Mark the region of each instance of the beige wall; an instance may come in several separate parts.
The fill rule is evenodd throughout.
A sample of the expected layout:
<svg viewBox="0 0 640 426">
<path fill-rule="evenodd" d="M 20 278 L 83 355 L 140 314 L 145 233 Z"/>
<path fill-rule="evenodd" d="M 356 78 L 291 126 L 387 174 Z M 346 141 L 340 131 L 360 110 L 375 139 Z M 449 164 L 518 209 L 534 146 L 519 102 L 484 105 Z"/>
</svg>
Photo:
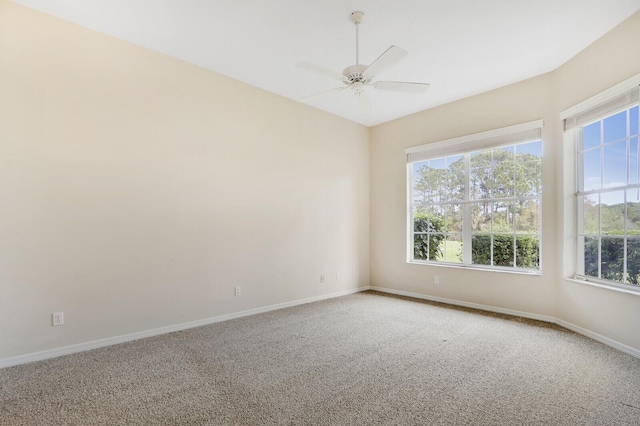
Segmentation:
<svg viewBox="0 0 640 426">
<path fill-rule="evenodd" d="M 640 56 L 634 54 L 637 42 L 640 38 L 640 12 L 630 18 L 554 72 L 535 78 L 377 126 L 371 130 L 371 285 L 420 294 L 526 313 L 536 316 L 548 316 L 640 351 L 640 334 L 636 331 L 640 320 L 640 296 L 596 287 L 563 279 L 563 172 L 563 133 L 559 116 L 560 112 L 612 86 L 640 73 Z M 406 217 L 406 201 L 405 148 L 540 119 L 544 119 L 543 138 L 543 218 L 542 273 L 539 277 L 493 272 L 408 264 L 405 259 Z M 433 284 L 433 275 L 440 276 L 440 285 Z"/>
<path fill-rule="evenodd" d="M 551 97 L 552 76 L 548 74 L 524 82 L 452 103 L 375 127 L 371 134 L 371 285 L 500 308 L 553 316 L 555 312 L 555 281 L 556 260 L 551 250 L 545 250 L 547 241 L 552 241 L 556 232 L 555 222 L 552 218 L 554 201 L 554 160 L 548 153 L 551 149 L 551 124 L 554 120 Z M 406 263 L 406 163 L 405 148 L 530 121 L 544 119 L 543 196 L 543 227 L 542 276 L 537 276 L 456 268 L 410 264 Z M 439 275 L 440 284 L 434 284 L 433 275 Z"/>
<path fill-rule="evenodd" d="M 637 44 L 640 39 L 640 12 L 635 14 L 557 70 L 554 74 L 557 96 L 557 110 L 562 111 L 640 73 L 640 57 L 637 53 Z M 563 279 L 558 279 L 558 304 L 561 309 L 557 315 L 564 320 L 597 334 L 629 346 L 640 351 L 640 334 L 637 329 L 640 322 L 640 295 L 633 295 L 587 285 Z M 559 197 L 558 202 L 558 220 L 560 224 L 564 202 L 571 197 Z M 561 128 L 556 130 L 555 138 L 558 142 L 556 155 L 561 156 L 560 144 L 562 140 Z M 560 248 L 562 242 L 558 238 L 557 243 Z M 565 174 L 572 171 L 564 170 Z M 560 270 L 556 275 L 561 276 Z"/>
<path fill-rule="evenodd" d="M 369 284 L 369 129 L 205 70 L 13 4 L 0 0 L 0 360 L 9 357 L 353 289 Z M 65 326 L 51 327 L 51 312 L 65 312 Z M 233 286 L 242 286 L 242 297 L 233 297 Z M 321 285 L 320 274 L 328 277 Z"/>
</svg>

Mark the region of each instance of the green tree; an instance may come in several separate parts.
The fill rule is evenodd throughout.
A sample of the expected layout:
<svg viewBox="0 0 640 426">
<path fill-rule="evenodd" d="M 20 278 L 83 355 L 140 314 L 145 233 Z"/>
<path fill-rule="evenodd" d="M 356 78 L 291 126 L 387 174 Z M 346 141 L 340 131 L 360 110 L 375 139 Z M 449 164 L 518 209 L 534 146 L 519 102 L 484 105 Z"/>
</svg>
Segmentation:
<svg viewBox="0 0 640 426">
<path fill-rule="evenodd" d="M 485 256 L 472 249 L 473 263 L 513 266 L 514 252 L 516 256 L 516 267 L 535 268 L 539 263 L 539 242 L 532 234 L 537 234 L 539 229 L 539 206 L 536 199 L 530 199 L 541 193 L 540 167 L 541 159 L 534 155 L 515 152 L 514 146 L 506 148 L 481 151 L 470 155 L 470 173 L 468 181 L 471 201 L 478 200 L 472 207 L 471 228 L 474 236 L 471 244 L 479 249 L 490 248 Z M 457 202 L 464 199 L 466 177 L 464 156 L 429 161 L 416 170 L 413 192 L 416 219 L 422 217 L 436 225 L 438 231 L 461 233 L 463 228 L 461 210 L 462 204 Z M 415 248 L 416 258 L 436 259 L 435 255 L 428 253 L 425 247 L 432 247 L 431 242 L 427 243 L 428 237 L 424 235 L 416 235 Z M 477 234 L 486 232 L 512 234 L 508 237 L 482 238 Z M 511 198 L 500 202 L 488 201 L 501 198 Z M 490 255 L 493 243 L 493 264 Z M 514 245 L 514 233 L 519 235 Z M 445 235 L 438 234 L 441 242 Z M 482 244 L 475 242 L 478 237 Z M 416 233 L 418 224 L 414 224 Z"/>
<path fill-rule="evenodd" d="M 472 263 L 480 265 L 513 266 L 514 252 L 514 237 L 510 235 L 474 235 L 472 239 Z M 516 266 L 520 268 L 536 268 L 539 264 L 539 241 L 537 237 L 523 235 L 515 237 L 515 252 Z M 492 239 L 493 237 L 493 258 L 491 253 Z"/>
<path fill-rule="evenodd" d="M 475 153 L 470 158 L 470 199 L 480 200 L 513 197 L 522 197 L 535 196 L 541 192 L 540 169 L 540 158 L 530 154 L 514 154 L 514 152 L 500 149 L 495 149 Z M 505 229 L 512 229 L 517 218 L 521 212 L 525 211 L 528 200 L 521 198 L 511 206 L 502 206 L 501 210 L 492 207 L 490 203 L 479 203 L 477 211 L 474 215 L 472 227 L 472 231 L 480 231 L 492 222 L 495 229 L 497 225 Z M 496 212 L 503 213 L 496 222 L 494 216 Z"/>
<path fill-rule="evenodd" d="M 442 219 L 424 214 L 414 215 L 414 258 L 424 260 L 435 260 L 443 254 L 441 244 L 445 237 L 442 233 L 443 223 Z"/>
</svg>

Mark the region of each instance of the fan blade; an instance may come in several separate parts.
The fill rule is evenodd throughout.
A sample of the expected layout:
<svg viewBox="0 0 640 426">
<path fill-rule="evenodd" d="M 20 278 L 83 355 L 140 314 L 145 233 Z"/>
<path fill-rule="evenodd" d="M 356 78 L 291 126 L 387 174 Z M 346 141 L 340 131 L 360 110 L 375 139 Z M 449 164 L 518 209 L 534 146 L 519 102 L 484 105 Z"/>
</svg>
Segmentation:
<svg viewBox="0 0 640 426">
<path fill-rule="evenodd" d="M 325 95 L 334 92 L 336 92 L 344 90 L 348 88 L 348 86 L 343 86 L 345 87 L 338 87 L 327 90 L 314 94 L 310 95 L 298 100 L 298 102 L 306 103 L 314 99 Z"/>
<path fill-rule="evenodd" d="M 370 76 L 374 76 L 396 63 L 409 54 L 403 49 L 396 46 L 391 46 L 381 55 L 365 70 L 362 72 Z"/>
<path fill-rule="evenodd" d="M 333 78 L 342 81 L 346 79 L 342 74 L 337 73 L 315 64 L 307 62 L 298 62 L 296 65 L 297 67 L 313 72 Z"/>
<path fill-rule="evenodd" d="M 371 103 L 368 96 L 367 95 L 364 91 L 360 91 L 362 92 L 355 93 L 356 100 L 358 104 L 360 114 L 366 114 L 371 113 L 372 109 Z"/>
<path fill-rule="evenodd" d="M 372 84 L 377 89 L 381 90 L 385 90 L 408 93 L 425 93 L 430 85 L 426 83 L 400 82 L 394 81 L 379 81 Z"/>
</svg>

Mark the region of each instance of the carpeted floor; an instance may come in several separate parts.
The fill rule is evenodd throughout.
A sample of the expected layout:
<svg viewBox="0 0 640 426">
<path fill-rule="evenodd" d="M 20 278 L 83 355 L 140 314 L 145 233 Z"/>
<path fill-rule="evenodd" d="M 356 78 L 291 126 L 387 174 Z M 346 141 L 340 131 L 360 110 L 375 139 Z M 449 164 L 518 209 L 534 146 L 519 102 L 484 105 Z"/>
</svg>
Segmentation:
<svg viewBox="0 0 640 426">
<path fill-rule="evenodd" d="M 323 425 L 640 425 L 640 360 L 560 327 L 535 321 L 370 292 L 365 292 L 48 360 L 0 370 L 0 425 L 123 424 L 253 425 L 286 424 Z"/>
</svg>

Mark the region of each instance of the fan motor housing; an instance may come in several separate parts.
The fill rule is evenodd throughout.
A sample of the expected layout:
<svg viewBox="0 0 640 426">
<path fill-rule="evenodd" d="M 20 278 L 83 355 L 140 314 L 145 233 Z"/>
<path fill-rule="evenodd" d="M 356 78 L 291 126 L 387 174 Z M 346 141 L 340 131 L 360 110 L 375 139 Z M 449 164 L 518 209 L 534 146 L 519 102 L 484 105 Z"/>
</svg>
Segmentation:
<svg viewBox="0 0 640 426">
<path fill-rule="evenodd" d="M 345 84 L 350 85 L 354 83 L 359 83 L 366 84 L 372 79 L 363 72 L 367 69 L 367 65 L 353 65 L 344 69 L 343 74 L 346 78 Z"/>
</svg>

